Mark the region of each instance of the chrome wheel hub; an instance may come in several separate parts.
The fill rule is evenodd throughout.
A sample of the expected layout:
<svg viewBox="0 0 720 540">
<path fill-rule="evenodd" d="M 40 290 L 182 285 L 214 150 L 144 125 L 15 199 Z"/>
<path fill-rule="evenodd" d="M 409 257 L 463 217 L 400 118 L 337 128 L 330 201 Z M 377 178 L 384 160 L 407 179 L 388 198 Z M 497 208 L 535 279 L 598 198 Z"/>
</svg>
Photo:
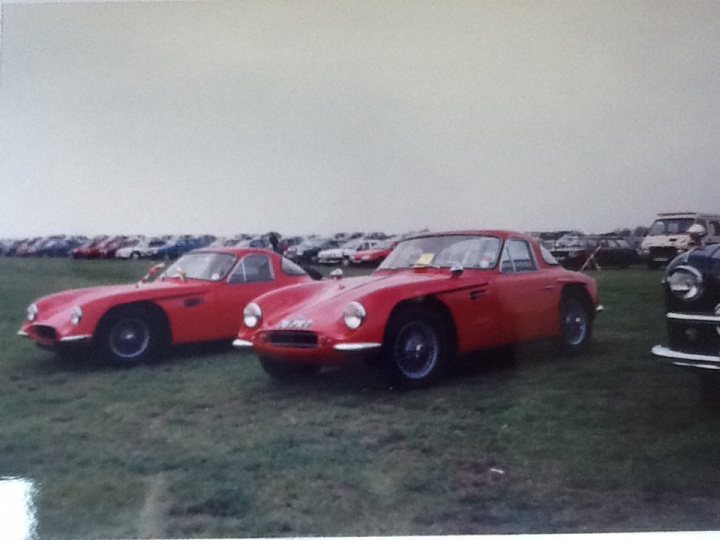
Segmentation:
<svg viewBox="0 0 720 540">
<path fill-rule="evenodd" d="M 437 364 L 440 351 L 440 345 L 438 337 L 434 329 L 429 325 L 421 321 L 412 321 L 404 326 L 398 333 L 395 343 L 394 354 L 397 366 L 406 377 L 413 379 L 421 379 L 429 375 Z"/>
</svg>

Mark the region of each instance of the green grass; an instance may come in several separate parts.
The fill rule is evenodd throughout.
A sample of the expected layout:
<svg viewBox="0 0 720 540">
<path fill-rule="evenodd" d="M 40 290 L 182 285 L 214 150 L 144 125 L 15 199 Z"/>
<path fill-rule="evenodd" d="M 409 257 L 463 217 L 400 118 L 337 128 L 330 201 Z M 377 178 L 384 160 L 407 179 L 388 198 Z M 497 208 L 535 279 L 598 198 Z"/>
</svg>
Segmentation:
<svg viewBox="0 0 720 540">
<path fill-rule="evenodd" d="M 380 372 L 362 364 L 331 370 L 298 384 L 282 385 L 267 378 L 253 355 L 222 347 L 186 348 L 164 362 L 122 371 L 84 362 L 62 361 L 15 336 L 27 304 L 40 295 L 70 287 L 137 280 L 146 270 L 147 263 L 0 259 L 0 476 L 30 477 L 37 487 L 38 533 L 43 537 L 273 536 L 584 532 L 720 528 L 716 491 L 720 481 L 720 418 L 702 407 L 696 375 L 657 364 L 649 357 L 650 346 L 665 339 L 659 273 L 640 269 L 596 273 L 606 311 L 597 321 L 595 345 L 589 353 L 573 358 L 558 357 L 549 343 L 523 346 L 513 367 L 484 363 L 463 367 L 439 385 L 422 391 L 398 392 L 388 389 Z"/>
</svg>

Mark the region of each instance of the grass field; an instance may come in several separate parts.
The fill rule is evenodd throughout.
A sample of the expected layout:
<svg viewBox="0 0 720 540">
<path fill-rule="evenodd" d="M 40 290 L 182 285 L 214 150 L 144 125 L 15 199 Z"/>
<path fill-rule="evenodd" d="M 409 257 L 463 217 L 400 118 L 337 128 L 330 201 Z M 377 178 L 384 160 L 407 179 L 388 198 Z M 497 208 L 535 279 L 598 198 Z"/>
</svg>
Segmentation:
<svg viewBox="0 0 720 540">
<path fill-rule="evenodd" d="M 144 273 L 147 263 L 0 259 L 0 476 L 31 478 L 35 485 L 39 535 L 44 538 L 202 536 L 275 536 L 644 531 L 720 528 L 720 417 L 702 408 L 696 375 L 657 364 L 649 357 L 650 346 L 665 339 L 659 272 L 637 269 L 596 273 L 606 311 L 597 321 L 594 347 L 589 353 L 573 358 L 558 357 L 548 343 L 523 346 L 513 366 L 479 361 L 463 367 L 439 385 L 423 391 L 397 392 L 387 388 L 380 373 L 362 364 L 329 371 L 298 384 L 282 385 L 268 379 L 253 355 L 222 347 L 183 349 L 162 363 L 122 371 L 83 362 L 62 361 L 15 336 L 27 304 L 38 296 L 65 288 L 135 280 Z"/>
</svg>

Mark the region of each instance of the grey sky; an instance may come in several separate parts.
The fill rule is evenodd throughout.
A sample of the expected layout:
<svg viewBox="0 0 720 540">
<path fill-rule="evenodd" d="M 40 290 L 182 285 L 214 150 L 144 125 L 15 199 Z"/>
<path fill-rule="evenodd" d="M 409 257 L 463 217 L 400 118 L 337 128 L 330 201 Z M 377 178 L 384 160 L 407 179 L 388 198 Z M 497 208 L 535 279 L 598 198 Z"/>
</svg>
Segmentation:
<svg viewBox="0 0 720 540">
<path fill-rule="evenodd" d="M 366 229 L 394 232 L 420 228 L 508 227 L 523 230 L 574 228 L 593 231 L 650 223 L 656 212 L 671 210 L 720 211 L 720 2 L 560 1 L 427 2 L 415 1 L 260 1 L 216 2 L 4 4 L 0 82 L 0 237 L 54 233 L 234 233 L 275 229 L 285 233 Z"/>
</svg>

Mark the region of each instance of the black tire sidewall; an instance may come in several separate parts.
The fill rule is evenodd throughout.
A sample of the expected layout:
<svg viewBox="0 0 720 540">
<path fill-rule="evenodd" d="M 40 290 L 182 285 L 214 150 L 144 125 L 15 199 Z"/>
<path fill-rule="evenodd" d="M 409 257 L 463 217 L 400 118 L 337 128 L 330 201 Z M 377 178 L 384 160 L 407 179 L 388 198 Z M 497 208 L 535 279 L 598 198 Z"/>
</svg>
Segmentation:
<svg viewBox="0 0 720 540">
<path fill-rule="evenodd" d="M 391 384 L 403 388 L 415 388 L 426 387 L 439 379 L 446 373 L 449 362 L 450 344 L 449 333 L 446 323 L 442 318 L 429 308 L 406 308 L 394 314 L 388 324 L 383 347 L 383 357 L 386 370 Z M 395 355 L 396 342 L 401 331 L 409 324 L 416 321 L 422 322 L 436 333 L 439 349 L 438 355 L 435 365 L 427 375 L 421 378 L 408 377 L 398 365 Z"/>
<path fill-rule="evenodd" d="M 119 309 L 107 315 L 101 323 L 97 336 L 97 345 L 102 358 L 110 364 L 120 367 L 132 367 L 155 357 L 160 348 L 160 330 L 157 323 L 146 309 L 129 307 Z M 144 321 L 147 325 L 149 333 L 149 343 L 143 352 L 136 356 L 130 358 L 117 355 L 111 348 L 110 339 L 113 329 L 121 322 L 128 319 L 136 319 Z"/>
<path fill-rule="evenodd" d="M 587 301 L 576 293 L 566 293 L 562 298 L 560 305 L 558 314 L 560 325 L 561 333 L 558 339 L 558 343 L 563 352 L 570 353 L 574 353 L 582 351 L 588 348 L 592 338 L 592 334 L 593 318 Z M 585 312 L 586 326 L 586 330 L 585 335 L 582 341 L 576 344 L 570 343 L 567 339 L 564 320 L 566 311 L 569 305 L 574 305 L 579 307 Z"/>
</svg>

